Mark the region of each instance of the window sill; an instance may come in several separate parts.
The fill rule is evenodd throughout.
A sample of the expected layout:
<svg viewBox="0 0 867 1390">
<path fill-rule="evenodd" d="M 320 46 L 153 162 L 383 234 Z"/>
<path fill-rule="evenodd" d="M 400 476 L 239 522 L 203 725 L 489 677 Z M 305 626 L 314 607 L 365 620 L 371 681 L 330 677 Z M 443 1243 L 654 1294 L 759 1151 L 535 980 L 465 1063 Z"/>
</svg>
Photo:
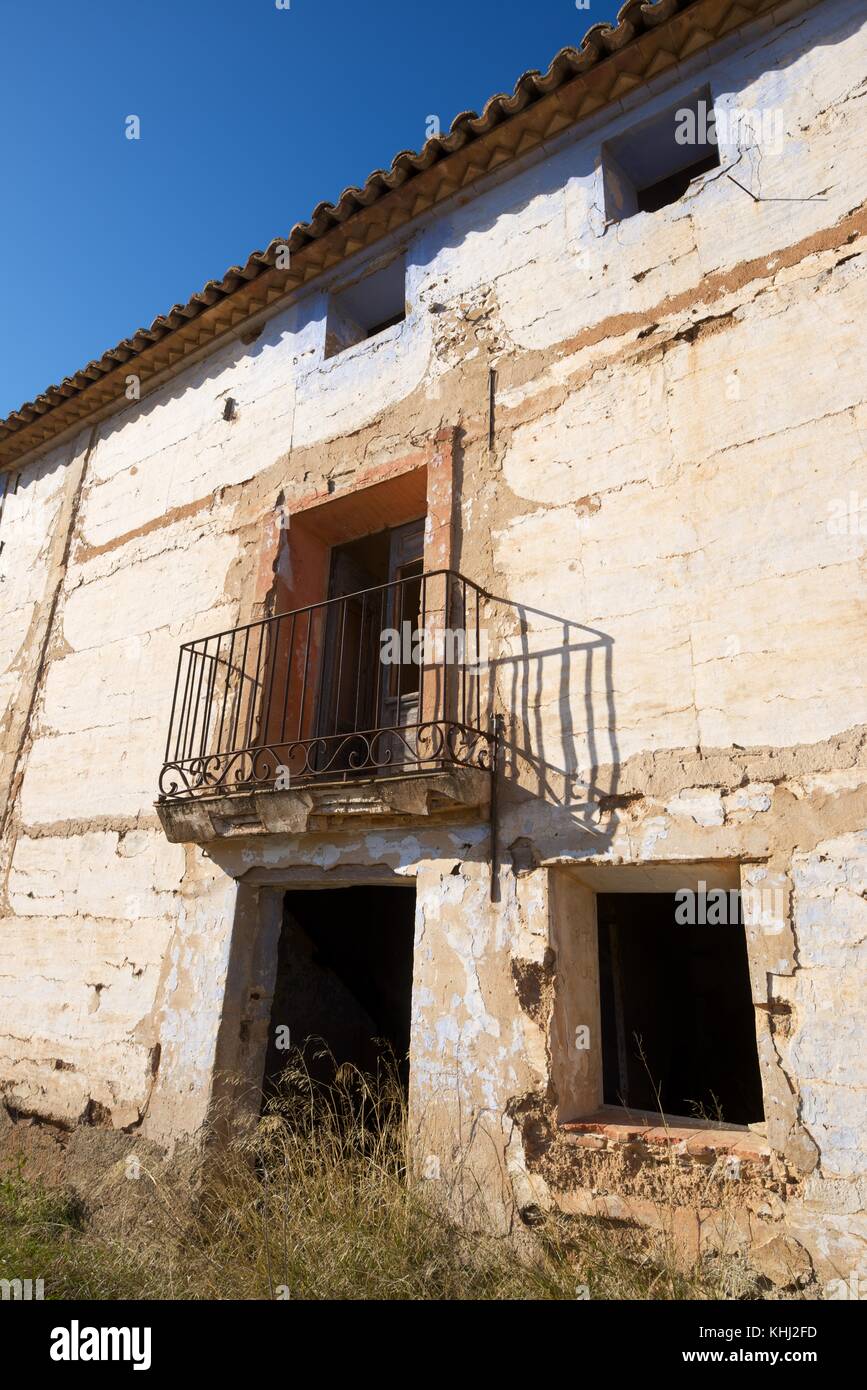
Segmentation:
<svg viewBox="0 0 867 1390">
<path fill-rule="evenodd" d="M 628 1145 L 651 1155 L 672 1154 L 705 1163 L 713 1163 L 720 1159 L 736 1159 L 743 1163 L 765 1165 L 770 1161 L 771 1149 L 758 1127 L 734 1126 L 676 1116 L 666 1116 L 612 1106 L 604 1106 L 589 1115 L 560 1125 L 560 1130 L 567 1142 L 593 1150 L 618 1149 Z"/>
</svg>

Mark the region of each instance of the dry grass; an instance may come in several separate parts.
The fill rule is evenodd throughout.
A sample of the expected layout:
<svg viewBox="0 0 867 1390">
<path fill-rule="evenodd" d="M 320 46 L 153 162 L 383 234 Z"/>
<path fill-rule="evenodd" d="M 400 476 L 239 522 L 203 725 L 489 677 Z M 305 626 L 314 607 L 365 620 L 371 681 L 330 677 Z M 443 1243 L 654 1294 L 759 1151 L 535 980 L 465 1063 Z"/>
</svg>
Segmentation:
<svg viewBox="0 0 867 1390">
<path fill-rule="evenodd" d="M 438 1183 L 408 1184 L 406 1112 L 394 1069 L 386 1067 L 376 1080 L 344 1066 L 330 1086 L 314 1083 L 297 1059 L 287 1069 L 280 1094 L 270 1100 L 263 1118 L 242 1138 L 216 1148 L 200 1175 L 192 1203 L 188 1186 L 146 1172 L 133 1187 L 146 1183 L 152 1208 L 148 1222 L 132 1218 L 120 1232 L 100 1233 L 98 1212 L 89 1215 L 71 1198 L 42 1192 L 19 1173 L 0 1182 L 0 1277 L 44 1277 L 47 1298 L 482 1300 L 743 1298 L 763 1295 L 735 1258 L 716 1259 L 683 1273 L 667 1231 L 649 1232 L 582 1219 L 548 1216 L 516 1241 L 493 1233 L 493 1227 L 469 1232 L 448 1218 L 430 1194 Z"/>
</svg>

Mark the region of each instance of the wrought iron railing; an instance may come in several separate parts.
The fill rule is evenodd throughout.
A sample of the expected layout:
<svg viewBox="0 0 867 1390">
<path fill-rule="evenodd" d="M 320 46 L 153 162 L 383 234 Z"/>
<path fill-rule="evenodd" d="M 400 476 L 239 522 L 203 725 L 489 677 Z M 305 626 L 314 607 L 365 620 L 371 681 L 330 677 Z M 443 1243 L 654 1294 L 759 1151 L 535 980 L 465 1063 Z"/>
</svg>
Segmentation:
<svg viewBox="0 0 867 1390">
<path fill-rule="evenodd" d="M 454 764 L 492 770 L 495 738 L 490 713 L 484 591 L 453 570 L 415 574 L 181 645 L 165 757 L 159 785 L 161 801 L 275 787 L 280 790 L 315 781 L 342 781 L 439 770 Z"/>
</svg>

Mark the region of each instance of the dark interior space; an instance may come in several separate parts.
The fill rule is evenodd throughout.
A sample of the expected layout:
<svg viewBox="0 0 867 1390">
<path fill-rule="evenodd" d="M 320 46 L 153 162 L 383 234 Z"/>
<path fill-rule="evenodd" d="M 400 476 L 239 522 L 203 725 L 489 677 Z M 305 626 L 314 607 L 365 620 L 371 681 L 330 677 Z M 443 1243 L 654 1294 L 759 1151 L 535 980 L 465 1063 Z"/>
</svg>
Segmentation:
<svg viewBox="0 0 867 1390">
<path fill-rule="evenodd" d="M 677 201 L 684 195 L 691 181 L 707 171 L 720 166 L 718 153 L 715 149 L 686 167 L 649 185 L 636 189 L 636 197 L 639 210 L 643 212 L 653 212 Z"/>
<path fill-rule="evenodd" d="M 267 1097 L 273 1091 L 289 1055 L 277 1045 L 279 1027 L 288 1027 L 292 1048 L 302 1049 L 308 1070 L 315 1079 L 329 1083 L 342 1063 L 350 1063 L 373 1075 L 384 1056 L 391 1052 L 397 1061 L 404 1090 L 407 1086 L 411 1004 L 415 902 L 415 888 L 359 886 L 342 889 L 298 890 L 286 892 L 263 1088 Z M 332 1056 L 321 1056 L 324 1044 Z"/>
<path fill-rule="evenodd" d="M 405 320 L 406 316 L 405 310 L 393 315 L 375 324 L 368 329 L 366 335 L 368 339 L 372 338 L 389 328 Z"/>
<path fill-rule="evenodd" d="M 354 592 L 356 588 L 364 588 L 386 583 L 389 577 L 389 565 L 391 532 L 386 528 L 377 533 L 334 547 L 331 553 L 331 574 L 330 595 Z"/>
<path fill-rule="evenodd" d="M 729 893 L 727 903 L 737 902 L 737 919 L 725 925 L 680 925 L 676 920 L 677 901 L 674 894 L 599 894 L 597 900 L 601 992 L 604 1098 L 606 1104 L 737 1124 L 759 1123 L 764 1117 L 745 935 L 737 896 Z"/>
</svg>

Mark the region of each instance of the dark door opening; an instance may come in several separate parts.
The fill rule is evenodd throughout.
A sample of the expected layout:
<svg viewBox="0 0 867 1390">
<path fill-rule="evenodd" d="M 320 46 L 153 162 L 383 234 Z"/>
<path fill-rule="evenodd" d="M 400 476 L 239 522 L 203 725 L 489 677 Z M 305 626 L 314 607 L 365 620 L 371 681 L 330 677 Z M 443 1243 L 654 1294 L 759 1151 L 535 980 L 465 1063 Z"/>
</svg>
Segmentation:
<svg viewBox="0 0 867 1390">
<path fill-rule="evenodd" d="M 404 1090 L 408 1084 L 415 903 L 415 888 L 359 886 L 342 889 L 296 890 L 285 893 L 283 917 L 263 1088 L 266 1096 L 272 1094 L 288 1059 L 286 1044 L 301 1051 L 312 1079 L 330 1084 L 340 1064 L 349 1063 L 374 1076 L 386 1057 L 394 1057 Z"/>
<path fill-rule="evenodd" d="M 764 1117 L 746 944 L 738 895 L 727 894 L 727 904 L 736 904 L 736 916 L 725 925 L 680 925 L 675 916 L 678 904 L 674 894 L 600 894 L 597 898 L 601 993 L 604 1103 L 737 1124 L 761 1123 Z"/>
</svg>

